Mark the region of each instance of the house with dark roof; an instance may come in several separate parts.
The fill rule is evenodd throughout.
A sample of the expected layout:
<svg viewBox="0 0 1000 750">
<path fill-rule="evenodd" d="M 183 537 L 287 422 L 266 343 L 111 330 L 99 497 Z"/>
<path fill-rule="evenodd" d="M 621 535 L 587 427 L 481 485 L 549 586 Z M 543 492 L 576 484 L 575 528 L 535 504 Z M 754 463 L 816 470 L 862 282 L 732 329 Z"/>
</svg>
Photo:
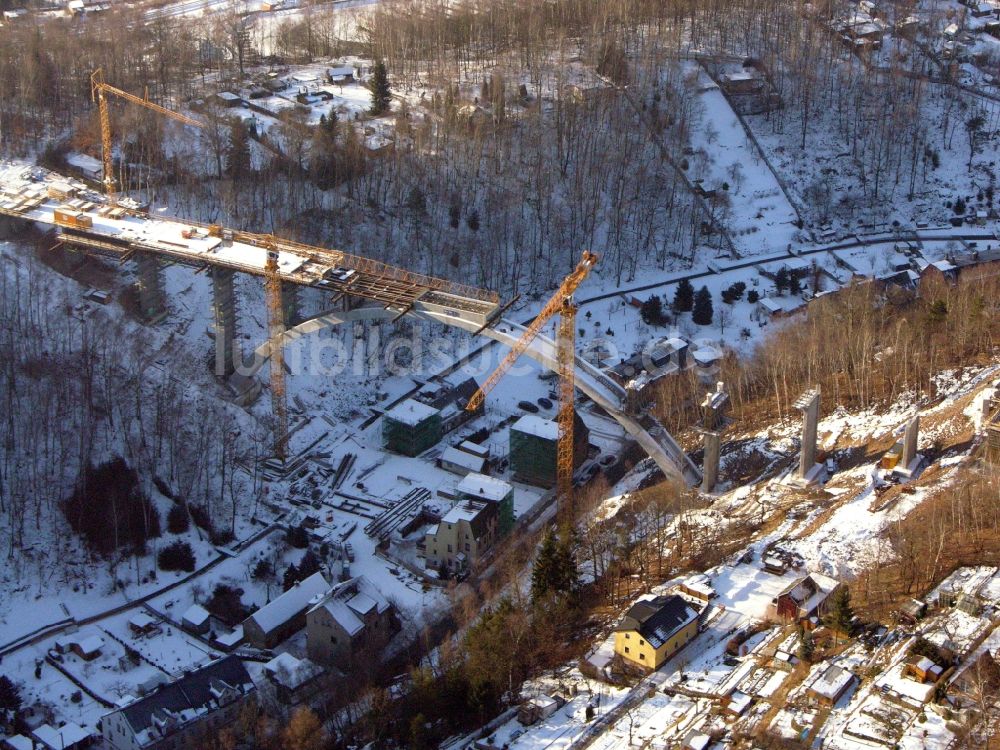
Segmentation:
<svg viewBox="0 0 1000 750">
<path fill-rule="evenodd" d="M 241 660 L 235 656 L 229 656 L 188 674 L 174 682 L 165 684 L 146 696 L 104 715 L 100 721 L 105 745 L 114 750 L 178 750 L 195 746 L 208 733 L 214 733 L 237 720 L 245 707 L 256 707 L 256 688 Z"/>
<path fill-rule="evenodd" d="M 634 603 L 615 628 L 615 653 L 630 663 L 648 669 L 656 669 L 697 635 L 699 611 L 678 594 L 669 596 L 645 597 Z"/>
</svg>

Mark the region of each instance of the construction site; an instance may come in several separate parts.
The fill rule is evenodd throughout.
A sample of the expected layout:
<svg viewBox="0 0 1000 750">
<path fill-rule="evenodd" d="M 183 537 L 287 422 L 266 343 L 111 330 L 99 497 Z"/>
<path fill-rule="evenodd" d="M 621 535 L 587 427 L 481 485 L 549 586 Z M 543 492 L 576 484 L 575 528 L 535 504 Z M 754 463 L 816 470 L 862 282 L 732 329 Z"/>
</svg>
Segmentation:
<svg viewBox="0 0 1000 750">
<path fill-rule="evenodd" d="M 39 750 L 68 737 L 117 749 L 135 722 L 138 747 L 167 748 L 226 701 L 258 700 L 283 723 L 308 706 L 332 742 L 355 746 L 380 734 L 368 711 L 384 699 L 388 745 L 464 750 L 669 748 L 739 750 L 785 741 L 792 747 L 957 748 L 989 696 L 974 674 L 1000 655 L 998 559 L 982 506 L 1000 465 L 1000 379 L 992 342 L 996 222 L 853 229 L 841 236 L 812 232 L 775 162 L 774 134 L 755 139 L 743 118 L 760 114 L 731 94 L 775 96 L 764 66 L 734 58 L 672 61 L 693 106 L 689 139 L 675 154 L 657 140 L 676 124 L 609 74 L 610 46 L 598 66 L 574 57 L 572 83 L 521 85 L 505 100 L 503 79 L 465 80 L 444 92 L 415 74 L 407 90 L 375 115 L 374 59 L 256 72 L 253 87 L 219 79 L 172 109 L 90 74 L 97 138 L 58 167 L 0 160 L 0 235 L 5 323 L 23 350 L 8 374 L 10 425 L 5 450 L 19 483 L 9 504 L 11 561 L 0 588 L 0 673 L 12 675 L 30 712 L 0 726 L 0 747 Z M 162 188 L 160 205 L 127 184 L 136 134 L 123 114 L 135 110 L 206 142 L 251 111 L 253 159 L 266 150 L 289 170 L 279 180 L 320 179 L 312 154 L 292 170 L 287 108 L 317 153 L 328 135 L 346 154 L 355 128 L 368 158 L 431 158 L 425 135 L 447 119 L 473 144 L 500 137 L 516 118 L 579 116 L 614 102 L 638 116 L 639 132 L 696 206 L 675 209 L 693 226 L 629 269 L 610 223 L 590 228 L 603 244 L 560 253 L 513 232 L 503 240 L 526 245 L 511 277 L 472 270 L 498 202 L 536 206 L 541 197 L 512 192 L 477 203 L 392 186 L 399 204 L 375 209 L 376 180 L 348 200 L 328 185 L 297 220 L 329 226 L 320 236 L 256 213 L 222 165 L 197 188 L 226 194 L 231 210 L 186 215 L 180 184 Z M 205 705 L 154 706 L 202 679 L 209 687 Z M 367 243 L 375 225 L 413 241 L 411 255 Z M 455 679 L 454 708 L 420 706 Z M 46 483 L 61 489 L 35 504 L 17 499 Z M 753 169 L 750 177 L 712 161 L 718 151 Z M 14 394 L 30 393 L 40 405 L 37 425 Z M 94 547 L 87 531 L 101 525 L 112 547 Z M 344 123 L 330 105 L 339 96 L 353 103 Z M 447 93 L 475 102 L 464 108 L 439 103 Z M 544 256 L 546 282 L 525 283 Z M 336 231 L 357 224 L 340 248 Z"/>
</svg>

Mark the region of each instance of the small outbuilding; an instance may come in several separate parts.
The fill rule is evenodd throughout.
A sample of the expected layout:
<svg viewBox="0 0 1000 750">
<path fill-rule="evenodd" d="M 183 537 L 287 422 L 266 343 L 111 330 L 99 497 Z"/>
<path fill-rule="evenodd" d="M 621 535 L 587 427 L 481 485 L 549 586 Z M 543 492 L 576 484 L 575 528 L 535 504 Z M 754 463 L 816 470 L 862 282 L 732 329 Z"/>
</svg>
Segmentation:
<svg viewBox="0 0 1000 750">
<path fill-rule="evenodd" d="M 182 627 L 192 633 L 197 634 L 204 634 L 209 632 L 210 628 L 210 613 L 203 607 L 195 603 L 185 611 L 182 616 L 181 623 Z"/>
</svg>

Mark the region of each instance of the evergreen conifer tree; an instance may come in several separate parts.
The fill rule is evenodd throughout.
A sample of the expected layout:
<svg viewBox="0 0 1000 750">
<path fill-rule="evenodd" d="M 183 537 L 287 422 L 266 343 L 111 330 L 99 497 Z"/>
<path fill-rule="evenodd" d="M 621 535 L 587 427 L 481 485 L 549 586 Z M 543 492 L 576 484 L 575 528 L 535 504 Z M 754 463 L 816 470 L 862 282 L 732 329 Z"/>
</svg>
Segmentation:
<svg viewBox="0 0 1000 750">
<path fill-rule="evenodd" d="M 831 630 L 849 637 L 853 627 L 854 612 L 852 607 L 850 592 L 847 586 L 841 586 L 833 595 L 830 608 L 825 619 L 826 624 Z"/>
<path fill-rule="evenodd" d="M 692 317 L 693 322 L 699 325 L 708 325 L 712 323 L 713 314 L 712 297 L 707 287 L 703 286 L 697 293 L 694 299 Z"/>
<path fill-rule="evenodd" d="M 556 578 L 560 555 L 559 544 L 554 531 L 550 528 L 545 534 L 532 570 L 532 577 L 531 592 L 532 600 L 537 602 L 552 590 L 555 577 Z"/>
<path fill-rule="evenodd" d="M 693 286 L 689 280 L 685 278 L 680 281 L 676 288 L 672 307 L 675 312 L 687 312 L 692 310 L 694 301 L 694 290 Z"/>
<path fill-rule="evenodd" d="M 226 173 L 235 182 L 239 182 L 250 173 L 252 166 L 251 160 L 249 131 L 242 120 L 235 120 L 230 132 L 230 140 L 227 148 L 225 165 Z"/>
<path fill-rule="evenodd" d="M 388 111 L 391 99 L 391 93 L 386 66 L 382 60 L 377 60 L 372 71 L 372 78 L 369 85 L 371 93 L 371 105 L 370 112 L 374 115 L 380 115 Z"/>
</svg>

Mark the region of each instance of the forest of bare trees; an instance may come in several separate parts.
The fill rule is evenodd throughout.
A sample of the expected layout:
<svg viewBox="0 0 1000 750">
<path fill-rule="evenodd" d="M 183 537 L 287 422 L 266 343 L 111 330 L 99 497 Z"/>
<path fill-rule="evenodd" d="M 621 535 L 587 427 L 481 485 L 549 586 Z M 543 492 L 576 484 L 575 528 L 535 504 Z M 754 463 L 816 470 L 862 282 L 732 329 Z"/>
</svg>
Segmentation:
<svg viewBox="0 0 1000 750">
<path fill-rule="evenodd" d="M 21 258 L 16 269 L 9 261 L 0 279 L 0 384 L 4 406 L 0 429 L 0 515 L 3 532 L 0 545 L 7 571 L 16 578 L 35 564 L 54 567 L 64 578 L 87 574 L 78 550 L 70 543 L 62 555 L 56 548 L 42 558 L 17 554 L 39 538 L 66 539 L 62 505 L 88 467 L 119 454 L 138 474 L 144 495 L 154 493 L 154 484 L 184 504 L 206 508 L 218 539 L 232 535 L 241 504 L 251 503 L 258 492 L 256 467 L 267 450 L 267 433 L 233 407 L 199 393 L 195 385 L 170 376 L 155 361 L 163 345 L 130 321 L 108 319 L 101 311 L 73 312 L 77 302 L 70 287 L 54 282 L 51 272 L 29 255 Z M 126 567 L 119 577 L 144 577 L 149 570 L 128 571 L 130 553 L 95 556 L 94 561 L 114 571 L 123 563 Z M 171 350 L 172 366 L 204 372 L 197 362 L 177 362 L 188 354 Z M 249 475 L 235 470 L 237 460 L 250 469 Z"/>
<path fill-rule="evenodd" d="M 340 123 L 324 134 L 290 114 L 280 128 L 283 156 L 265 150 L 255 168 L 222 174 L 230 134 L 217 131 L 200 144 L 132 111 L 116 112 L 115 132 L 124 133 L 130 161 L 148 163 L 154 169 L 143 178 L 153 196 L 196 218 L 276 230 L 309 241 L 333 244 L 432 274 L 454 277 L 510 293 L 546 290 L 573 262 L 582 247 L 600 248 L 606 259 L 601 273 L 619 282 L 632 280 L 640 270 L 691 262 L 697 246 L 719 242 L 705 233 L 708 218 L 668 159 L 678 162 L 692 129 L 704 126 L 693 89 L 677 62 L 691 47 L 760 60 L 784 106 L 763 117 L 764 130 L 794 132 L 804 159 L 821 131 L 849 153 L 855 181 L 836 195 L 829 175 L 800 187 L 814 217 L 867 215 L 876 208 L 922 191 L 942 158 L 941 144 L 965 151 L 977 108 L 953 89 L 926 83 L 913 56 L 894 56 L 888 70 L 844 52 L 840 40 L 823 25 L 834 7 L 812 8 L 773 2 L 686 4 L 632 0 L 606 3 L 509 1 L 465 4 L 383 3 L 363 19 L 362 43 L 343 44 L 337 13 L 318 6 L 280 24 L 280 42 L 240 34 L 240 20 L 223 16 L 206 25 L 173 17 L 142 23 L 125 11 L 79 23 L 64 19 L 14 24 L 0 29 L 0 145 L 11 152 L 37 152 L 51 139 L 93 154 L 99 142 L 88 77 L 99 66 L 115 84 L 176 108 L 217 89 L 256 59 L 237 45 L 274 49 L 269 66 L 356 51 L 387 60 L 396 89 L 420 94 L 426 114 L 401 103 L 395 113 L 396 148 L 391 156 L 366 157 L 354 123 Z M 627 84 L 638 113 L 612 85 L 613 79 Z M 202 53 L 208 48 L 230 50 L 225 58 Z M 483 108 L 485 119 L 469 117 L 469 106 Z"/>
</svg>

